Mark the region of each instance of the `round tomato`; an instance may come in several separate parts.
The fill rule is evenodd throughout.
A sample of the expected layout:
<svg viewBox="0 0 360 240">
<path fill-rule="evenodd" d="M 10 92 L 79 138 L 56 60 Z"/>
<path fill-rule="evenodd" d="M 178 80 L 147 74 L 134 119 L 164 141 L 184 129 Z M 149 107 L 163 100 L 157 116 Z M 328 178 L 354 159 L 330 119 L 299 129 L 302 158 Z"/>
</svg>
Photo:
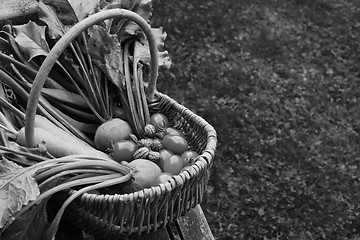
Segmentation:
<svg viewBox="0 0 360 240">
<path fill-rule="evenodd" d="M 183 161 L 180 156 L 177 155 L 173 155 L 168 158 L 164 160 L 163 167 L 163 171 L 169 173 L 176 175 L 179 174 L 184 166 L 183 163 Z"/>
<path fill-rule="evenodd" d="M 151 124 L 155 127 L 156 131 L 163 130 L 165 130 L 169 125 L 169 121 L 167 117 L 163 114 L 159 113 L 154 113 L 156 114 L 151 115 L 150 120 L 150 124 Z"/>
<path fill-rule="evenodd" d="M 172 127 L 168 127 L 167 129 L 166 127 L 165 134 L 168 135 L 175 135 L 184 137 L 184 135 L 181 131 L 176 129 Z"/>
<path fill-rule="evenodd" d="M 165 183 L 172 178 L 173 174 L 165 172 L 162 172 L 153 179 L 152 185 L 155 186 L 162 183 Z"/>
<path fill-rule="evenodd" d="M 168 134 L 167 136 L 166 134 L 162 140 L 162 144 L 164 148 L 168 149 L 174 153 L 175 154 L 180 155 L 188 149 L 188 143 L 186 139 L 184 137 L 176 135 L 170 135 Z"/>
<path fill-rule="evenodd" d="M 137 148 L 138 148 L 137 144 L 130 140 L 121 140 L 114 143 L 111 152 L 111 154 L 114 159 L 115 160 L 119 162 L 124 161 L 125 161 L 129 162 L 133 160 L 133 155 Z"/>
<path fill-rule="evenodd" d="M 194 160 L 195 158 L 199 156 L 200 155 L 196 152 L 191 150 L 188 150 L 184 152 L 181 156 L 182 159 L 184 163 L 184 166 L 190 165 Z"/>
<path fill-rule="evenodd" d="M 160 157 L 159 161 L 157 163 L 162 170 L 163 170 L 164 162 L 165 160 L 169 158 L 173 155 L 174 155 L 174 153 L 167 149 L 163 149 L 159 151 Z"/>
</svg>

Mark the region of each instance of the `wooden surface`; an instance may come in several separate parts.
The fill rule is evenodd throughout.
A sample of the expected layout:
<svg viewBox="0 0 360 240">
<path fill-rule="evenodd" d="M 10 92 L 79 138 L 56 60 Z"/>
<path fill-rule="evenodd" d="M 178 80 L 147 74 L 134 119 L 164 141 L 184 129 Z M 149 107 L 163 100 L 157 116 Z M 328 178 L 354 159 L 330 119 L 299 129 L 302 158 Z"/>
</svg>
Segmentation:
<svg viewBox="0 0 360 240">
<path fill-rule="evenodd" d="M 37 13 L 37 8 L 38 4 L 37 0 L 0 0 L 0 21 L 5 20 L 19 20 L 35 14 Z"/>
<path fill-rule="evenodd" d="M 204 215 L 202 208 L 198 205 L 190 211 L 183 217 L 179 218 L 177 221 L 178 231 L 181 236 L 181 239 L 188 240 L 194 239 L 199 240 L 214 240 L 211 230 Z"/>
</svg>

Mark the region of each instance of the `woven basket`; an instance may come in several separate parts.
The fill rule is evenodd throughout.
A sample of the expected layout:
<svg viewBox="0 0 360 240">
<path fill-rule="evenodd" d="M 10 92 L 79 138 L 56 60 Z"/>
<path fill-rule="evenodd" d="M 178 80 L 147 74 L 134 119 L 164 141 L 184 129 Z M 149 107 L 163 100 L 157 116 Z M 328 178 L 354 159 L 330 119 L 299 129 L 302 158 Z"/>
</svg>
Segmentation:
<svg viewBox="0 0 360 240">
<path fill-rule="evenodd" d="M 155 231 L 160 228 L 175 220 L 180 216 L 185 214 L 192 208 L 201 202 L 204 194 L 209 176 L 209 170 L 212 165 L 216 147 L 217 137 L 216 132 L 213 127 L 202 118 L 166 95 L 155 90 L 156 85 L 157 69 L 151 68 L 150 79 L 147 91 L 151 96 L 148 102 L 150 113 L 160 112 L 169 118 L 170 123 L 176 124 L 176 128 L 182 131 L 188 141 L 190 149 L 199 152 L 200 156 L 189 166 L 166 183 L 136 192 L 127 194 L 102 195 L 86 193 L 77 198 L 67 209 L 66 216 L 77 226 L 99 239 L 118 239 L 132 235 L 138 235 Z M 34 86 L 39 85 L 43 86 L 48 74 L 58 58 L 46 57 L 34 81 Z M 37 106 L 27 106 L 25 127 L 28 144 L 31 145 L 32 137 L 31 133 L 34 128 L 34 120 Z M 51 51 L 58 51 L 67 47 L 69 43 L 79 35 L 85 28 L 80 31 L 73 31 L 75 26 L 64 35 L 73 37 L 65 41 L 59 40 Z M 77 24 L 86 26 L 90 23 L 95 24 L 100 21 L 109 18 L 109 14 L 105 19 L 103 11 L 85 19 Z M 156 61 L 156 51 L 151 44 L 151 32 L 143 29 L 148 38 L 149 42 L 152 61 Z M 107 10 L 112 12 L 111 17 L 130 17 L 121 9 Z M 32 90 L 29 100 L 39 100 L 40 93 Z M 60 195 L 65 198 L 74 193 L 75 189 L 70 189 Z M 144 21 L 138 24 L 143 28 L 148 24 Z M 83 21 L 89 21 L 85 25 Z"/>
</svg>

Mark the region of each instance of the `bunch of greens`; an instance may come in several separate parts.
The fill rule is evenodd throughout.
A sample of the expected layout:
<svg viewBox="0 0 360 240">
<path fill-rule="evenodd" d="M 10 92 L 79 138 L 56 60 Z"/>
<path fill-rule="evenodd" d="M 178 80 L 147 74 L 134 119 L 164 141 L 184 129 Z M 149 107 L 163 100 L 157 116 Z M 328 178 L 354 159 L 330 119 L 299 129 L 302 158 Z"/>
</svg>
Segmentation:
<svg viewBox="0 0 360 240">
<path fill-rule="evenodd" d="M 129 19 L 110 18 L 90 26 L 72 41 L 63 51 L 54 53 L 50 51 L 59 40 L 64 38 L 69 30 L 92 15 L 112 9 L 122 9 L 136 13 L 136 16 L 149 23 L 152 11 L 151 0 L 41 0 L 38 4 L 38 17 L 22 25 L 14 25 L 9 21 L 3 25 L 0 34 L 0 121 L 1 125 L 0 166 L 0 230 L 1 239 L 53 239 L 57 231 L 60 220 L 65 208 L 79 195 L 92 190 L 125 182 L 131 177 L 132 171 L 120 163 L 99 157 L 70 156 L 55 158 L 46 150 L 46 144 L 26 147 L 17 145 L 13 140 L 19 130 L 26 125 L 26 112 L 30 106 L 35 107 L 38 114 L 44 117 L 59 128 L 92 146 L 94 132 L 100 124 L 114 117 L 126 119 L 139 137 L 143 135 L 144 126 L 149 122 L 149 115 L 147 101 L 154 97 L 153 87 L 147 87 L 150 78 L 158 77 L 147 74 L 159 67 L 169 68 L 171 64 L 167 51 L 163 51 L 166 35 L 161 28 L 150 28 L 157 50 L 157 61 L 152 61 L 149 49 L 149 39 L 140 26 Z M 48 220 L 46 207 L 49 199 L 54 193 L 77 186 L 79 190 L 65 201 L 50 224 Z M 34 81 L 44 61 L 50 54 L 58 54 L 56 62 L 47 76 L 44 86 L 36 86 Z M 29 96 L 35 87 L 42 94 L 35 100 Z"/>
</svg>

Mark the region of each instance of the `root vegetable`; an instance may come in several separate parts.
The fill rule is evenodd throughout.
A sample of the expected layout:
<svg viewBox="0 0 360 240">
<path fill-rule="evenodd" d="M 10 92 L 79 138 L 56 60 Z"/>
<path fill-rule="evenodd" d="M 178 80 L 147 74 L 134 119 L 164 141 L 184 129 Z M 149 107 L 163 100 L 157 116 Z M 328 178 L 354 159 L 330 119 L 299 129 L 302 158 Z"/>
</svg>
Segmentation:
<svg viewBox="0 0 360 240">
<path fill-rule="evenodd" d="M 94 142 L 95 145 L 98 150 L 104 151 L 111 148 L 113 143 L 127 138 L 129 134 L 132 134 L 132 129 L 130 125 L 125 121 L 121 119 L 117 118 L 114 118 L 110 120 L 106 122 L 105 122 L 99 126 L 95 133 Z"/>
<path fill-rule="evenodd" d="M 135 169 L 133 177 L 133 180 L 126 183 L 123 189 L 126 192 L 132 192 L 139 191 L 143 189 L 152 187 L 153 185 L 154 180 L 162 171 L 159 166 L 155 163 L 149 160 L 143 159 L 136 159 L 129 163 L 129 166 Z"/>
<path fill-rule="evenodd" d="M 48 152 L 55 157 L 61 157 L 71 155 L 81 155 L 93 157 L 99 157 L 105 159 L 112 159 L 109 155 L 103 152 L 97 150 L 81 140 L 69 134 L 57 127 L 50 129 L 39 127 L 34 127 L 34 144 L 39 145 L 45 143 Z M 25 128 L 21 128 L 18 132 L 16 140 L 17 143 L 22 146 L 26 146 Z"/>
</svg>

